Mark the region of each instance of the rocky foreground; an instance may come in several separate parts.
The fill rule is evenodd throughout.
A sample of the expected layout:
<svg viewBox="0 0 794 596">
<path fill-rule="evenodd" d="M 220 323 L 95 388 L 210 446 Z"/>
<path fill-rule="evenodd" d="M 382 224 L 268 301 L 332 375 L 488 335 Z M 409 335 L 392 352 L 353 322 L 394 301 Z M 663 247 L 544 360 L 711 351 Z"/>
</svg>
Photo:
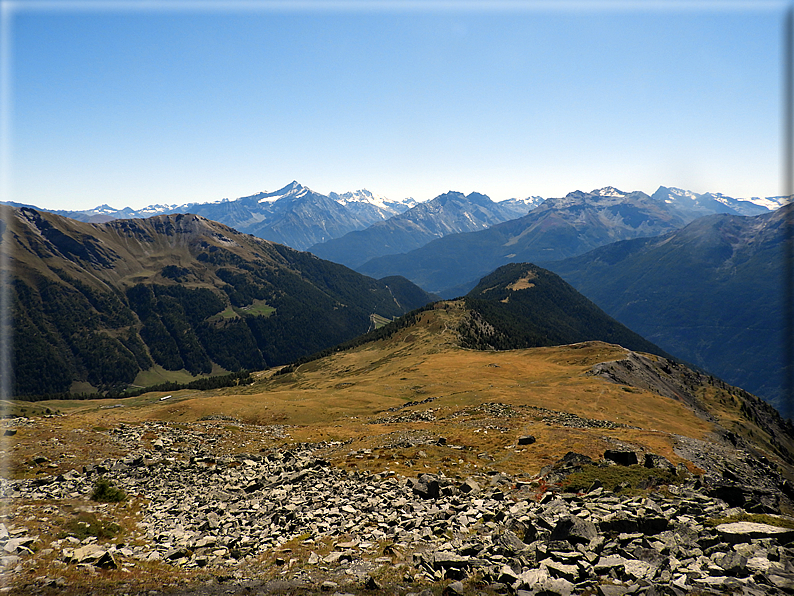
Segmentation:
<svg viewBox="0 0 794 596">
<path fill-rule="evenodd" d="M 688 475 L 660 457 L 645 453 L 644 464 L 663 475 L 676 473 L 679 483 L 657 487 L 653 478 L 639 491 L 608 491 L 596 481 L 583 493 L 561 493 L 554 483 L 592 463 L 607 468 L 633 463 L 633 452 L 613 451 L 600 463 L 572 453 L 536 478 L 512 478 L 498 472 L 458 479 L 426 474 L 410 480 L 393 474 L 350 473 L 330 466 L 322 457 L 323 444 L 221 457 L 212 456 L 200 434 L 158 422 L 122 427 L 113 431 L 118 441 L 129 446 L 129 455 L 63 473 L 22 480 L 2 480 L 0 486 L 7 513 L 0 529 L 5 591 L 16 594 L 85 591 L 86 580 L 104 593 L 136 594 L 144 590 L 138 574 L 142 569 L 163 579 L 158 587 L 146 586 L 145 593 L 245 594 L 268 593 L 352 593 L 385 591 L 398 594 L 603 594 L 794 594 L 794 519 L 777 514 L 786 494 L 733 479 Z M 59 536 L 45 530 L 56 518 L 81 512 L 90 516 L 82 524 L 108 528 L 124 514 L 134 520 L 114 536 L 72 534 Z M 98 504 L 89 499 L 100 477 L 127 493 L 127 502 Z M 149 449 L 140 440 L 144 433 L 157 434 Z"/>
</svg>

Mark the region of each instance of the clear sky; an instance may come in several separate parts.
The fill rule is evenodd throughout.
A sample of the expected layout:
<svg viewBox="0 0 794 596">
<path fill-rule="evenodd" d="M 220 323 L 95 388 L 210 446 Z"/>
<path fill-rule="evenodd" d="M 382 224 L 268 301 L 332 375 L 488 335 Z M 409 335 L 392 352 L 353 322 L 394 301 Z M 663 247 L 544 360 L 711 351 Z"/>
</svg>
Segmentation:
<svg viewBox="0 0 794 596">
<path fill-rule="evenodd" d="M 5 199 L 55 209 L 86 209 L 105 203 L 115 207 L 211 201 L 276 190 L 294 180 L 322 193 L 367 189 L 390 198 L 427 200 L 449 190 L 484 192 L 495 200 L 536 195 L 547 197 L 608 186 L 651 193 L 662 185 L 740 197 L 782 195 L 782 25 L 786 2 L 505 3 L 207 2 L 3 2 L 5 42 Z"/>
</svg>

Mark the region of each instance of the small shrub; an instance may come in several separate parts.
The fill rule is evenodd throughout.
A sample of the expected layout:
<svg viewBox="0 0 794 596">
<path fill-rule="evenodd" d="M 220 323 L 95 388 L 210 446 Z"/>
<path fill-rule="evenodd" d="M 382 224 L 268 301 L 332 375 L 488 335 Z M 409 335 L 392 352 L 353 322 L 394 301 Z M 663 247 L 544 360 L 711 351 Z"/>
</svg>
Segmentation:
<svg viewBox="0 0 794 596">
<path fill-rule="evenodd" d="M 770 525 L 790 529 L 794 529 L 794 519 L 788 518 L 783 518 L 766 514 L 757 514 L 744 513 L 728 517 L 716 518 L 712 518 L 703 522 L 706 527 L 715 527 L 721 524 L 739 522 L 750 522 Z"/>
<path fill-rule="evenodd" d="M 90 536 L 100 539 L 108 539 L 113 538 L 121 532 L 121 527 L 117 524 L 113 522 L 105 522 L 97 519 L 95 515 L 88 513 L 80 513 L 77 518 L 73 519 L 66 524 L 63 531 L 59 534 L 58 538 L 63 538 L 71 536 L 81 541 Z"/>
<path fill-rule="evenodd" d="M 98 502 L 124 502 L 127 498 L 126 492 L 116 487 L 108 480 L 104 478 L 100 478 L 96 483 L 92 494 L 91 499 Z"/>
<path fill-rule="evenodd" d="M 562 483 L 563 490 L 578 492 L 587 490 L 595 480 L 599 480 L 606 489 L 612 491 L 621 490 L 626 491 L 627 487 L 634 491 L 641 490 L 640 486 L 659 486 L 682 483 L 684 479 L 671 470 L 649 469 L 639 465 L 623 466 L 618 465 L 603 467 L 595 465 L 585 465 L 580 472 L 571 473 Z"/>
</svg>

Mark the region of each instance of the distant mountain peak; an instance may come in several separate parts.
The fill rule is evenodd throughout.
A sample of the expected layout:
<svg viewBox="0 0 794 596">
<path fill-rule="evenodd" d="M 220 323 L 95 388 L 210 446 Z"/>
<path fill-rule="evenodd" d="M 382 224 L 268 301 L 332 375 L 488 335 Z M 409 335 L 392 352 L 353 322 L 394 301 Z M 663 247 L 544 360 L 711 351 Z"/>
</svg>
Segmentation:
<svg viewBox="0 0 794 596">
<path fill-rule="evenodd" d="M 608 186 L 603 188 L 594 190 L 590 193 L 598 196 L 611 197 L 624 197 L 628 195 L 628 193 L 622 191 L 612 186 Z"/>
<path fill-rule="evenodd" d="M 313 191 L 294 180 L 291 183 L 276 191 L 269 193 L 265 192 L 263 197 L 258 201 L 259 203 L 270 202 L 274 202 L 280 199 L 288 197 L 300 198 Z"/>
<path fill-rule="evenodd" d="M 669 193 L 679 197 L 685 197 L 694 200 L 697 198 L 697 195 L 691 191 L 675 187 L 667 187 L 661 186 L 659 190 L 667 190 Z"/>
<path fill-rule="evenodd" d="M 652 194 L 652 198 L 665 203 L 685 215 L 688 221 L 701 216 L 716 213 L 727 213 L 748 216 L 757 215 L 779 208 L 780 204 L 773 200 L 755 198 L 749 199 L 738 199 L 719 193 L 708 192 L 704 193 L 699 193 L 679 188 L 660 186 L 658 190 Z"/>
</svg>

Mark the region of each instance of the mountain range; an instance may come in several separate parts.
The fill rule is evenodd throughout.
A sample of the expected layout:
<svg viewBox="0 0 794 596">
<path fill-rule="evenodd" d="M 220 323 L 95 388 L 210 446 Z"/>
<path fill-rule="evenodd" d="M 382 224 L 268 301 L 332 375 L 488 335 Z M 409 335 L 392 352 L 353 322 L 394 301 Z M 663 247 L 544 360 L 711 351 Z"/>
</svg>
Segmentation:
<svg viewBox="0 0 794 596">
<path fill-rule="evenodd" d="M 78 211 L 56 210 L 51 212 L 84 222 L 101 223 L 115 219 L 144 218 L 159 214 L 194 213 L 262 238 L 285 244 L 300 250 L 310 249 L 323 257 L 354 267 L 379 256 L 406 252 L 448 234 L 480 230 L 499 222 L 521 217 L 545 201 L 539 196 L 495 202 L 489 200 L 483 202 L 481 193 L 470 193 L 468 204 L 438 206 L 454 195 L 464 198 L 461 193 L 450 192 L 429 201 L 433 206 L 423 207 L 411 198 L 395 201 L 366 190 L 322 195 L 294 181 L 275 192 L 262 192 L 232 200 L 224 199 L 215 202 L 162 205 L 152 205 L 136 210 L 130 208 L 116 209 L 105 204 L 93 209 Z M 695 217 L 712 213 L 726 213 L 753 215 L 778 207 L 782 202 L 782 197 L 756 198 L 748 200 L 736 199 L 717 193 L 698 194 L 675 188 L 660 187 L 653 196 L 689 221 Z M 379 228 L 361 235 L 354 234 L 338 242 L 332 241 L 355 231 L 364 231 L 373 224 Z M 45 210 L 36 206 L 8 203 L 13 206 Z M 604 191 L 618 195 L 625 194 L 608 186 Z M 393 217 L 398 217 L 394 222 L 386 222 Z"/>
<path fill-rule="evenodd" d="M 2 241 L 9 257 L 14 345 L 12 356 L 15 374 L 14 391 L 17 395 L 65 392 L 78 386 L 90 390 L 141 385 L 154 378 L 167 379 L 266 367 L 285 363 L 364 333 L 379 320 L 389 320 L 435 299 L 402 277 L 377 281 L 304 252 L 248 235 L 198 215 L 171 215 L 140 219 L 121 219 L 102 224 L 90 224 L 26 208 L 4 208 Z"/>
<path fill-rule="evenodd" d="M 209 210 L 214 208 L 237 228 L 255 229 L 258 234 L 290 235 L 306 242 L 325 233 L 340 234 L 345 222 L 328 217 L 330 210 L 356 211 L 359 222 L 377 220 L 368 227 L 310 248 L 324 257 L 353 264 L 368 258 L 368 254 L 398 250 L 436 238 L 418 249 L 397 255 L 386 255 L 355 266 L 363 273 L 377 279 L 397 274 L 449 297 L 467 294 L 482 277 L 508 262 L 535 262 L 557 271 L 617 319 L 646 336 L 667 351 L 760 394 L 779 405 L 780 385 L 773 364 L 778 352 L 758 344 L 757 334 L 749 329 L 742 338 L 725 336 L 725 319 L 750 320 L 759 309 L 766 308 L 769 329 L 776 325 L 776 284 L 781 271 L 773 259 L 754 255 L 759 264 L 745 274 L 756 290 L 752 297 L 738 301 L 720 298 L 726 290 L 733 296 L 743 296 L 742 291 L 722 288 L 730 286 L 726 272 L 737 270 L 736 256 L 714 261 L 708 258 L 690 259 L 690 255 L 750 254 L 735 243 L 726 248 L 724 239 L 696 217 L 715 212 L 754 229 L 738 235 L 747 246 L 780 246 L 780 236 L 752 243 L 753 234 L 769 235 L 772 228 L 749 220 L 768 218 L 780 198 L 738 200 L 716 193 L 699 194 L 661 186 L 652 196 L 608 187 L 585 193 L 579 191 L 544 201 L 538 197 L 495 203 L 483 194 L 450 192 L 409 208 L 407 203 L 396 204 L 367 191 L 322 196 L 294 182 L 280 190 L 198 207 Z M 595 252 L 595 265 L 576 257 L 602 245 L 629 254 L 634 250 L 612 242 L 656 235 L 671 252 L 677 230 L 686 230 L 689 238 L 673 257 L 655 258 L 651 266 L 634 267 L 628 260 L 616 269 L 589 276 L 603 264 Z M 733 344 L 758 355 L 758 366 L 745 359 L 736 361 Z M 668 284 L 662 280 L 677 278 L 686 263 L 691 284 Z M 636 306 L 644 301 L 654 305 L 652 313 L 667 313 L 656 319 Z M 252 213 L 255 208 L 274 215 L 269 224 Z M 695 306 L 691 294 L 715 297 Z M 413 285 L 417 303 L 430 298 Z M 510 216 L 534 206 L 528 214 L 512 220 Z M 769 270 L 767 277 L 753 278 L 752 273 Z M 473 228 L 480 230 L 461 234 L 459 230 Z M 640 241 L 625 246 L 646 246 Z M 698 323 L 690 319 L 696 311 Z M 761 216 L 747 216 L 762 210 Z"/>
<path fill-rule="evenodd" d="M 415 200 L 392 201 L 363 190 L 327 196 L 313 191 L 295 181 L 276 191 L 262 192 L 232 200 L 225 199 L 213 202 L 164 205 L 151 205 L 138 210 L 128 208 L 118 209 L 105 205 L 83 211 L 51 211 L 57 214 L 88 223 L 102 223 L 118 219 L 148 218 L 156 215 L 193 213 L 227 225 L 237 230 L 302 250 L 313 244 L 362 228 L 402 212 L 416 204 Z M 39 206 L 10 204 L 17 207 L 28 207 L 40 210 Z"/>
<path fill-rule="evenodd" d="M 186 213 L 197 214 L 247 233 L 301 250 L 344 235 L 351 231 L 363 229 L 403 213 L 419 204 L 412 198 L 395 201 L 363 189 L 355 192 L 320 194 L 294 181 L 275 192 L 262 192 L 233 200 L 225 199 L 213 202 L 164 205 L 152 205 L 136 210 L 130 208 L 116 209 L 105 204 L 93 209 L 81 211 L 55 210 L 50 212 L 88 223 L 102 223 L 118 219 L 147 218 L 156 215 Z M 543 200 L 539 196 L 526 199 L 510 199 L 499 203 L 499 207 L 492 208 L 501 221 L 522 215 Z M 439 229 L 447 226 L 447 233 L 469 229 L 466 221 L 460 225 L 455 222 L 440 224 Z M 27 207 L 42 211 L 39 206 L 8 203 L 15 207 Z M 489 224 L 475 223 L 473 229 L 481 229 Z M 427 210 L 421 209 L 416 217 L 421 219 Z M 431 238 L 438 237 L 436 232 Z M 488 222 L 497 221 L 492 218 Z"/>
<path fill-rule="evenodd" d="M 420 247 L 435 239 L 453 234 L 487 229 L 495 224 L 503 222 L 525 215 L 535 203 L 530 199 L 521 202 L 515 199 L 498 203 L 479 193 L 464 194 L 459 192 L 450 191 L 381 222 L 376 223 L 365 229 L 351 232 L 343 236 L 310 247 L 309 251 L 323 258 L 355 268 L 373 258 L 385 255 L 404 253 Z"/>
<path fill-rule="evenodd" d="M 356 268 L 360 272 L 376 277 L 395 274 L 403 275 L 424 288 L 448 297 L 465 293 L 484 275 L 509 262 L 531 262 L 539 264 L 577 255 L 599 246 L 622 239 L 658 235 L 682 227 L 688 221 L 672 205 L 653 199 L 640 191 L 627 193 L 609 187 L 586 193 L 577 190 L 561 198 L 550 198 L 522 217 L 492 226 L 482 231 L 446 236 L 407 253 L 378 257 Z"/>
</svg>

